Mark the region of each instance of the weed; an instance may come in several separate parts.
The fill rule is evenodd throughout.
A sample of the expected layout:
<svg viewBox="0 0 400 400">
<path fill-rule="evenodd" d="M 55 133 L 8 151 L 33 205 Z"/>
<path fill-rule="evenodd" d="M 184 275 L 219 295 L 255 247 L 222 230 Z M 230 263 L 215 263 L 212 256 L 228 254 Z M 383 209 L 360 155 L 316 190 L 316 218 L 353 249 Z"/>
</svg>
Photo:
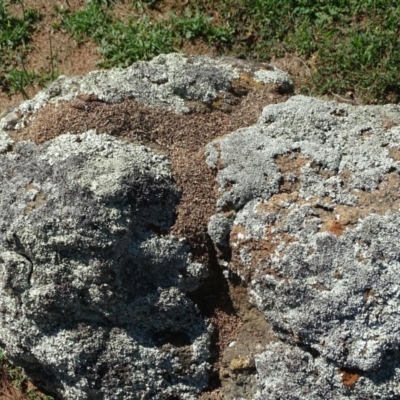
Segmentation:
<svg viewBox="0 0 400 400">
<path fill-rule="evenodd" d="M 23 0 L 12 0 L 10 1 L 0 0 L 0 90 L 9 94 L 20 93 L 24 99 L 28 99 L 26 88 L 30 86 L 36 86 L 43 87 L 58 77 L 59 73 L 54 64 L 54 56 L 51 41 L 49 38 L 50 54 L 50 73 L 40 73 L 33 71 L 28 71 L 25 66 L 25 59 L 27 55 L 32 49 L 29 43 L 33 32 L 37 29 L 37 24 L 40 19 L 39 13 L 32 9 L 25 7 Z M 21 8 L 22 18 L 18 18 L 9 12 L 8 8 L 11 4 L 15 4 Z"/>
<path fill-rule="evenodd" d="M 134 16 L 126 22 L 114 20 L 111 13 L 112 6 L 104 7 L 103 2 L 93 1 L 88 4 L 87 8 L 76 13 L 70 13 L 69 11 L 57 10 L 61 17 L 61 26 L 69 31 L 74 38 L 79 42 L 92 39 L 100 45 L 99 51 L 105 58 L 99 65 L 103 67 L 116 67 L 126 66 L 138 60 L 148 60 L 159 54 L 178 50 L 182 40 L 193 40 L 201 37 L 208 43 L 229 44 L 233 39 L 233 31 L 228 24 L 220 25 L 213 25 L 213 18 L 197 9 L 193 10 L 189 9 L 178 15 L 172 12 L 165 18 L 158 21 L 146 14 L 146 7 L 154 6 L 159 1 L 132 1 L 132 10 L 141 9 L 143 13 L 142 17 Z"/>
<path fill-rule="evenodd" d="M 108 28 L 112 21 L 110 16 L 104 8 L 107 3 L 99 0 L 95 1 L 91 1 L 86 8 L 75 13 L 72 13 L 68 10 L 63 10 L 56 7 L 56 11 L 62 16 L 62 24 L 65 29 L 68 30 L 75 40 L 79 43 L 81 43 L 90 39 L 96 40 L 100 40 Z"/>
<path fill-rule="evenodd" d="M 151 22 L 149 18 L 145 17 L 139 20 L 135 20 L 131 19 L 128 24 L 118 23 L 111 25 L 109 29 L 100 40 L 101 47 L 99 52 L 107 59 L 99 65 L 103 67 L 118 66 L 127 66 L 138 60 L 147 60 L 152 58 L 161 53 L 168 53 L 175 50 L 173 43 L 173 38 L 170 31 L 166 25 L 161 23 Z"/>
<path fill-rule="evenodd" d="M 162 0 L 90 0 L 84 8 L 76 12 L 58 9 L 60 23 L 55 23 L 54 27 L 66 29 L 78 43 L 92 40 L 99 45 L 99 52 L 105 58 L 99 65 L 103 67 L 126 66 L 135 61 L 148 59 L 162 53 L 178 50 L 185 41 L 201 40 L 213 48 L 218 53 L 248 58 L 266 60 L 291 54 L 304 60 L 311 72 L 312 95 L 337 93 L 340 97 L 351 91 L 359 101 L 373 103 L 400 102 L 400 90 L 398 66 L 400 61 L 400 5 L 394 0 L 289 0 L 282 2 L 275 0 L 202 0 L 168 5 Z M 35 11 L 25 8 L 22 0 L 0 0 L 0 80 L 3 90 L 18 91 L 26 96 L 24 85 L 30 82 L 44 82 L 57 76 L 53 63 L 47 77 L 25 73 L 15 60 L 15 54 L 20 53 L 24 56 L 29 50 L 29 39 L 39 17 Z M 124 22 L 115 17 L 112 10 L 119 1 L 132 9 L 131 18 Z M 23 17 L 19 19 L 7 12 L 7 5 L 13 2 L 22 8 Z M 158 7 L 163 7 L 162 18 L 157 13 Z"/>
<path fill-rule="evenodd" d="M 54 400 L 53 397 L 45 395 L 40 392 L 31 384 L 28 381 L 23 374 L 22 369 L 13 365 L 8 361 L 0 349 L 0 395 L 4 396 L 7 398 L 18 400 Z"/>
<path fill-rule="evenodd" d="M 131 3 L 134 9 L 139 9 L 143 11 L 148 7 L 150 9 L 156 9 L 161 0 L 131 0 Z"/>
<path fill-rule="evenodd" d="M 312 61 L 311 69 L 314 90 L 314 95 L 336 92 L 342 94 L 352 90 L 363 102 L 400 102 L 400 90 L 398 65 L 400 61 L 400 28 L 398 23 L 400 16 L 400 7 L 395 0 L 353 0 L 349 1 L 339 0 L 290 0 L 283 2 L 275 0 L 223 0 L 217 1 L 205 0 L 196 3 L 196 7 L 201 7 L 205 10 L 216 9 L 221 24 L 228 23 L 235 34 L 232 51 L 233 55 L 242 55 L 253 58 L 267 60 L 273 57 L 281 57 L 287 54 L 296 54 L 306 60 Z"/>
<path fill-rule="evenodd" d="M 23 2 L 19 0 L 13 2 L 21 6 L 23 17 L 19 18 L 12 15 L 7 11 L 7 6 L 11 3 L 3 0 L 0 0 L 0 86 L 3 91 L 14 93 L 19 92 L 26 98 L 28 98 L 25 87 L 32 84 L 36 78 L 36 74 L 25 69 L 24 60 L 25 56 L 30 49 L 28 45 L 30 37 L 36 26 L 39 16 L 37 12 L 32 9 L 25 9 Z"/>
<path fill-rule="evenodd" d="M 5 76 L 6 80 L 3 84 L 7 89 L 7 91 L 15 93 L 20 92 L 23 96 L 25 100 L 29 98 L 25 90 L 25 86 L 31 86 L 37 77 L 36 73 L 32 72 L 28 72 L 24 69 L 10 68 L 7 72 Z"/>
</svg>

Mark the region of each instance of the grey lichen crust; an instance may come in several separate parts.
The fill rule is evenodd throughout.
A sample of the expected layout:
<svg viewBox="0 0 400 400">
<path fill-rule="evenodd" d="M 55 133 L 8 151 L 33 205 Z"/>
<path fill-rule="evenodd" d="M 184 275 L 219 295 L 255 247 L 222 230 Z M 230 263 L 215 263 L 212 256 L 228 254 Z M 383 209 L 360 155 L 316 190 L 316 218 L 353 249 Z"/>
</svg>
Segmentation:
<svg viewBox="0 0 400 400">
<path fill-rule="evenodd" d="M 292 82 L 286 73 L 269 64 L 261 63 L 240 62 L 232 58 L 215 58 L 204 56 L 187 56 L 177 53 L 161 55 L 148 62 L 136 62 L 129 67 L 104 71 L 94 71 L 84 76 L 69 77 L 61 76 L 45 90 L 41 92 L 32 99 L 22 103 L 17 110 L 20 116 L 17 127 L 23 126 L 26 117 L 42 108 L 46 104 L 72 100 L 81 95 L 96 95 L 99 100 L 109 103 L 117 103 L 127 98 L 134 99 L 141 103 L 174 111 L 180 113 L 188 113 L 191 109 L 190 103 L 197 103 L 209 106 L 219 98 L 230 98 L 234 90 L 235 82 L 245 76 L 246 84 L 256 86 L 261 84 L 274 85 L 280 88 L 284 91 L 292 89 Z"/>
<path fill-rule="evenodd" d="M 11 147 L 13 143 L 13 141 L 6 132 L 2 131 L 0 131 L 0 154 L 1 154 L 9 150 L 10 150 Z"/>
<path fill-rule="evenodd" d="M 190 261 L 189 247 L 184 240 L 165 234 L 174 220 L 174 211 L 179 195 L 172 181 L 167 160 L 144 147 L 121 142 L 107 136 L 90 131 L 79 135 L 63 135 L 41 146 L 26 141 L 15 145 L 13 151 L 0 155 L 1 172 L 0 185 L 0 342 L 10 360 L 23 367 L 28 375 L 51 391 L 67 399 L 159 399 L 172 398 L 193 399 L 207 384 L 210 329 L 186 294 L 197 288 L 206 274 L 205 266 Z"/>
<path fill-rule="evenodd" d="M 256 125 L 233 133 L 209 144 L 207 151 L 207 164 L 216 171 L 220 192 L 217 208 L 219 219 L 228 214 L 234 220 L 228 241 L 233 255 L 229 267 L 247 281 L 253 299 L 283 342 L 268 344 L 264 352 L 255 357 L 260 386 L 256 399 L 400 399 L 400 297 L 399 293 L 400 249 L 398 239 L 400 235 L 400 107 L 392 105 L 358 107 L 296 96 L 283 103 L 266 107 Z"/>
</svg>

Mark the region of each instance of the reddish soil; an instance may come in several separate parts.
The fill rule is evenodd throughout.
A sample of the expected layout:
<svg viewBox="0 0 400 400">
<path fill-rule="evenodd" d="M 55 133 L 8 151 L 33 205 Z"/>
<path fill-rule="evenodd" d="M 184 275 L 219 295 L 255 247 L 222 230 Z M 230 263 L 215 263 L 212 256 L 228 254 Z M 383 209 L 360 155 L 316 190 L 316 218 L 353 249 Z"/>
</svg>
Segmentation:
<svg viewBox="0 0 400 400">
<path fill-rule="evenodd" d="M 54 10 L 54 7 L 65 8 L 70 8 L 73 12 L 85 6 L 85 0 L 70 0 L 66 1 L 58 0 L 53 1 L 41 0 L 24 0 L 25 8 L 31 8 L 36 10 L 41 14 L 41 19 L 30 43 L 33 49 L 28 55 L 25 66 L 28 71 L 35 71 L 38 73 L 51 73 L 52 68 L 65 75 L 83 75 L 97 68 L 96 64 L 101 58 L 96 49 L 96 44 L 89 42 L 80 45 L 75 42 L 66 31 L 54 29 L 54 24 L 59 23 L 59 18 Z M 19 104 L 24 100 L 21 94 L 17 94 L 10 96 L 3 92 L 0 92 L 0 114 L 5 110 Z M 33 97 L 42 88 L 38 87 L 30 87 L 25 90 L 29 97 Z M 13 5 L 9 8 L 13 14 L 21 17 L 21 7 L 17 5 Z"/>
</svg>

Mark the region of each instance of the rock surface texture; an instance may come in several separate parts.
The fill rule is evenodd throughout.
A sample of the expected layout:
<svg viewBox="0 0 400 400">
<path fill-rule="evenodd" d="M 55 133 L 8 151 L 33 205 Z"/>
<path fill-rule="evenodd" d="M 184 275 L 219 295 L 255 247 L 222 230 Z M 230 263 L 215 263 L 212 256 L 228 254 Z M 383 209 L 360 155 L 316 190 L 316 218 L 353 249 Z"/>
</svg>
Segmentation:
<svg viewBox="0 0 400 400">
<path fill-rule="evenodd" d="M 0 122 L 0 345 L 12 362 L 21 366 L 32 380 L 60 399 L 167 399 L 237 400 L 400 399 L 400 230 L 400 106 L 354 106 L 299 96 L 288 97 L 293 85 L 286 74 L 267 64 L 171 54 L 124 69 L 94 72 L 82 77 L 61 77 L 47 89 L 9 113 Z"/>
<path fill-rule="evenodd" d="M 2 203 L 1 233 L 1 291 L 0 304 L 2 315 L 1 338 L 12 360 L 21 365 L 35 378 L 48 377 L 51 391 L 59 390 L 65 398 L 109 398 L 153 396 L 160 392 L 172 395 L 179 393 L 184 398 L 207 382 L 207 361 L 209 342 L 209 331 L 205 322 L 197 313 L 194 305 L 184 294 L 196 288 L 206 273 L 205 266 L 188 261 L 188 245 L 178 238 L 156 235 L 151 229 L 165 229 L 171 224 L 178 193 L 172 182 L 167 161 L 144 147 L 127 145 L 108 136 L 89 131 L 80 135 L 63 135 L 41 146 L 36 146 L 29 142 L 20 142 L 13 151 L 1 157 L 3 179 L 1 185 Z"/>
<path fill-rule="evenodd" d="M 400 399 L 400 314 L 399 280 L 400 264 L 399 228 L 400 174 L 400 107 L 392 105 L 377 107 L 355 107 L 296 95 L 285 103 L 266 107 L 256 125 L 235 132 L 208 145 L 207 164 L 216 170 L 220 193 L 217 203 L 218 215 L 210 221 L 209 230 L 219 245 L 229 246 L 233 255 L 229 266 L 248 286 L 253 299 L 282 342 L 267 345 L 266 351 L 255 357 L 259 386 L 255 399 L 339 399 L 343 398 Z M 229 235 L 219 235 L 218 228 L 223 224 L 230 227 Z"/>
</svg>

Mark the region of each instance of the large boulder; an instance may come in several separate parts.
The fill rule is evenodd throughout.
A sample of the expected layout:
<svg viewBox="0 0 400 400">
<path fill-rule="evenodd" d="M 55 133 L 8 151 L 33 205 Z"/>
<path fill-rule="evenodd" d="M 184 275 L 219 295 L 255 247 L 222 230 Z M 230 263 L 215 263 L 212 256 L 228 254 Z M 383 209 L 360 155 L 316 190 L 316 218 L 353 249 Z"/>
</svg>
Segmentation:
<svg viewBox="0 0 400 400">
<path fill-rule="evenodd" d="M 231 251 L 229 270 L 241 277 L 258 308 L 273 327 L 281 342 L 271 342 L 255 359 L 259 384 L 256 399 L 395 399 L 400 398 L 400 306 L 399 287 L 400 265 L 399 227 L 400 221 L 400 107 L 392 105 L 358 107 L 299 96 L 295 96 L 286 102 L 266 107 L 256 125 L 235 132 L 208 144 L 207 164 L 216 171 L 219 190 L 216 215 L 210 219 L 209 232 L 219 248 L 229 247 Z"/>
<path fill-rule="evenodd" d="M 117 68 L 105 71 L 94 71 L 84 76 L 67 77 L 62 75 L 45 90 L 36 95 L 34 99 L 22 103 L 17 109 L 20 114 L 25 115 L 36 112 L 47 104 L 73 100 L 80 96 L 89 96 L 108 103 L 119 103 L 127 98 L 132 98 L 141 103 L 181 113 L 185 113 L 208 106 L 212 106 L 227 109 L 238 102 L 238 98 L 252 89 L 266 85 L 274 86 L 282 92 L 289 92 L 293 89 L 293 85 L 288 75 L 270 64 L 252 62 L 248 62 L 228 57 L 213 58 L 202 56 L 187 56 L 177 53 L 161 55 L 149 62 L 138 62 L 127 68 Z M 25 118 L 15 118 L 11 112 L 5 120 L 9 120 L 21 123 Z"/>
<path fill-rule="evenodd" d="M 195 290 L 207 272 L 202 264 L 190 262 L 188 244 L 176 237 L 160 234 L 172 224 L 178 193 L 172 181 L 167 160 L 144 147 L 125 144 L 107 136 L 90 131 L 79 135 L 63 135 L 41 146 L 23 141 L 11 152 L 1 156 L 2 177 L 0 185 L 1 198 L 0 279 L 0 337 L 10 359 L 51 392 L 68 399 L 165 397 L 179 394 L 183 398 L 190 398 L 207 384 L 208 355 L 210 333 L 207 325 L 185 293 Z"/>
</svg>

